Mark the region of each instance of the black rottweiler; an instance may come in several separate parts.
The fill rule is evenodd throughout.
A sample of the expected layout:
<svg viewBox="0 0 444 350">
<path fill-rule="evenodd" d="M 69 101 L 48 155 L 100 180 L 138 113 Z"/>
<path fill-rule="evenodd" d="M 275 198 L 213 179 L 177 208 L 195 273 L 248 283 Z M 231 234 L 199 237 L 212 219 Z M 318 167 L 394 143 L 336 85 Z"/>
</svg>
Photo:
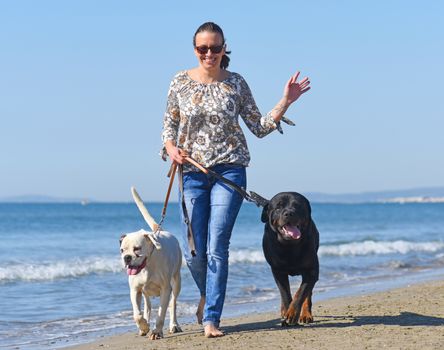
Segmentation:
<svg viewBox="0 0 444 350">
<path fill-rule="evenodd" d="M 313 288 L 319 277 L 319 265 L 317 253 L 319 246 L 319 233 L 311 217 L 311 207 L 309 201 L 299 193 L 293 192 L 283 192 L 274 196 L 263 209 L 261 220 L 265 223 L 263 242 L 263 249 L 265 257 L 271 267 L 273 275 L 281 295 L 281 304 L 282 326 L 295 325 L 299 322 L 308 323 L 314 322 L 311 310 L 312 305 L 311 298 Z M 289 276 L 302 275 L 302 283 L 292 299 L 289 281 Z"/>
</svg>

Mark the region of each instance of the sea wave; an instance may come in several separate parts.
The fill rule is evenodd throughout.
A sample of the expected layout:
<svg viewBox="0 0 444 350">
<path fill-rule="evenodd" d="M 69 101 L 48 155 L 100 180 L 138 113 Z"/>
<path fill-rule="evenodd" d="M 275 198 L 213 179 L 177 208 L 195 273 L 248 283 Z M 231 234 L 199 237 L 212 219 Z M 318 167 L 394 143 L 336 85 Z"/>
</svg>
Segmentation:
<svg viewBox="0 0 444 350">
<path fill-rule="evenodd" d="M 318 254 L 320 256 L 348 256 L 371 255 L 400 254 L 406 254 L 412 252 L 429 252 L 431 253 L 438 252 L 444 249 L 444 242 L 435 241 L 433 242 L 413 242 L 401 240 L 393 241 L 377 241 L 368 240 L 360 242 L 353 242 L 341 244 L 321 245 Z M 230 252 L 230 264 L 245 263 L 260 263 L 265 262 L 265 259 L 262 250 L 235 250 Z M 437 257 L 443 255 L 438 253 Z"/>
<path fill-rule="evenodd" d="M 328 245 L 319 247 L 319 256 L 346 256 L 369 255 L 398 254 L 406 254 L 412 252 L 431 252 L 429 253 L 437 252 L 444 249 L 444 242 L 413 242 L 401 240 L 393 241 L 376 241 L 368 240 L 361 242 L 354 242 L 335 245 Z"/>
<path fill-rule="evenodd" d="M 51 262 L 23 263 L 8 263 L 0 265 L 0 283 L 8 283 L 17 281 L 32 282 L 38 282 L 55 280 L 67 278 L 77 278 L 93 274 L 108 273 L 120 273 L 124 270 L 121 263 L 120 257 L 107 256 L 103 257 L 75 258 L 67 260 Z M 256 263 L 261 263 L 266 261 L 261 250 L 234 250 L 230 253 L 229 264 Z M 183 258 L 183 267 L 187 266 Z"/>
<path fill-rule="evenodd" d="M 119 256 L 107 256 L 103 257 L 78 258 L 67 260 L 54 262 L 32 263 L 27 263 L 21 264 L 11 263 L 0 265 L 0 283 L 6 283 L 18 281 L 33 282 L 47 281 L 68 278 L 76 278 L 92 274 L 109 273 L 122 273 L 123 269 Z M 350 256 L 381 255 L 388 254 L 399 254 L 403 255 L 412 252 L 438 253 L 435 258 L 443 257 L 444 242 L 411 242 L 402 240 L 392 241 L 375 241 L 367 240 L 362 242 L 353 242 L 341 244 L 321 245 L 319 249 L 319 256 L 339 256 L 337 257 Z M 229 260 L 230 265 L 243 264 L 258 264 L 265 263 L 265 259 L 262 250 L 246 249 L 231 249 Z"/>
<path fill-rule="evenodd" d="M 122 271 L 122 266 L 119 258 L 107 257 L 95 257 L 82 259 L 78 258 L 74 259 L 54 262 L 32 263 L 16 264 L 18 263 L 11 263 L 5 266 L 0 266 L 0 282 L 24 281 L 29 282 L 33 282 L 53 280 L 64 278 L 73 278 L 98 273 L 106 273 L 110 272 L 114 273 Z"/>
<path fill-rule="evenodd" d="M 232 250 L 230 251 L 229 262 L 231 265 L 242 263 L 261 263 L 265 262 L 265 260 L 264 255 L 262 250 L 253 250 L 246 249 L 242 250 Z"/>
</svg>

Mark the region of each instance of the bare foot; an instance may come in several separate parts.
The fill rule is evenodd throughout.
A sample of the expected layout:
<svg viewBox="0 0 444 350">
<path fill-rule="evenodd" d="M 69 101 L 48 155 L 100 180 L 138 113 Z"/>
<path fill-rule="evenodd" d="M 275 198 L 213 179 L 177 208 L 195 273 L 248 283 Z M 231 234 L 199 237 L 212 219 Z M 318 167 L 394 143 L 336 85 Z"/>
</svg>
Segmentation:
<svg viewBox="0 0 444 350">
<path fill-rule="evenodd" d="M 196 313 L 197 320 L 198 324 L 202 324 L 203 317 L 203 313 L 205 304 L 205 296 L 201 296 Z"/>
<path fill-rule="evenodd" d="M 225 335 L 223 332 L 214 325 L 213 324 L 209 324 L 204 327 L 205 338 L 210 338 L 221 337 Z"/>
</svg>

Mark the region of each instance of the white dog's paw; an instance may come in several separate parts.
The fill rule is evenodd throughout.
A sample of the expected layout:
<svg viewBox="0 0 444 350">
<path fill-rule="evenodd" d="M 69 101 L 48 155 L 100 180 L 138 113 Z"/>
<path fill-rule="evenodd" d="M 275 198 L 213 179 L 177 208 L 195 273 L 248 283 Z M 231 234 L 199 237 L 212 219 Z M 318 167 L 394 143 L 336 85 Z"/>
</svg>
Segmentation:
<svg viewBox="0 0 444 350">
<path fill-rule="evenodd" d="M 174 325 L 170 326 L 169 333 L 174 334 L 174 333 L 178 333 L 182 332 L 182 330 L 180 326 L 176 324 L 177 325 Z"/>
<path fill-rule="evenodd" d="M 139 333 L 138 331 L 139 336 L 146 336 L 149 332 L 149 328 L 146 330 L 139 329 Z"/>
<path fill-rule="evenodd" d="M 153 330 L 150 336 L 151 341 L 152 340 L 157 340 L 163 338 L 163 332 L 161 331 L 157 331 Z"/>
<path fill-rule="evenodd" d="M 148 322 L 143 318 L 142 318 L 137 321 L 138 326 L 139 330 L 139 335 L 141 336 L 145 336 L 149 333 L 150 329 Z"/>
</svg>

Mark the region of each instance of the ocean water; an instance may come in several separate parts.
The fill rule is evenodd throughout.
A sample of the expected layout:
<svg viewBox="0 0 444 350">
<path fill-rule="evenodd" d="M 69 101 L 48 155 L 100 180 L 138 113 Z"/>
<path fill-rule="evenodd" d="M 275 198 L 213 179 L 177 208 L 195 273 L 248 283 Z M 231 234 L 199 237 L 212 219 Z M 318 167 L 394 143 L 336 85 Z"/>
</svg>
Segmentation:
<svg viewBox="0 0 444 350">
<path fill-rule="evenodd" d="M 136 231 L 147 226 L 133 203 L 51 204 L 10 204 L 2 203 L 0 210 L 0 349 L 55 349 L 90 341 L 101 336 L 136 330 L 132 317 L 127 276 L 120 262 L 119 249 L 119 238 L 122 233 Z M 444 276 L 444 204 L 320 204 L 312 203 L 313 216 L 320 233 L 320 279 L 315 288 L 314 301 L 334 296 L 373 291 L 416 281 Z M 230 270 L 224 317 L 235 316 L 243 313 L 275 310 L 278 318 L 279 295 L 269 268 L 264 259 L 261 247 L 263 225 L 260 221 L 260 209 L 250 204 L 243 204 L 232 237 L 230 251 Z M 192 323 L 199 295 L 187 267 L 182 267 L 182 289 L 178 305 L 179 323 Z M 178 205 L 173 203 L 169 206 L 164 228 L 179 235 Z M 160 218 L 162 204 L 146 204 L 154 217 Z M 294 290 L 300 282 L 300 276 L 290 279 Z M 157 308 L 158 298 L 154 298 L 153 307 Z"/>
</svg>

